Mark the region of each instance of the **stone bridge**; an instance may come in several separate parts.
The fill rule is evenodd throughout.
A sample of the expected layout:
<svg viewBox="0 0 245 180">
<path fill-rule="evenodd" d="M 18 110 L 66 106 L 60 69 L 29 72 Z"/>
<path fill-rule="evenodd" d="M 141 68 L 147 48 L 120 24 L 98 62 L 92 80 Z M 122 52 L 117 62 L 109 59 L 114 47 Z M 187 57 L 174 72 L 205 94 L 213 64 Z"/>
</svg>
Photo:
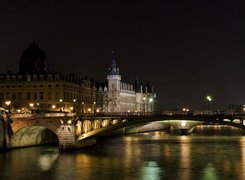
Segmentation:
<svg viewBox="0 0 245 180">
<path fill-rule="evenodd" d="M 173 115 L 155 114 L 143 115 L 137 114 L 131 115 L 127 114 L 123 115 L 109 114 L 94 115 L 88 116 L 76 116 L 75 114 L 59 113 L 47 113 L 43 114 L 24 114 L 26 115 L 16 114 L 11 116 L 13 135 L 10 137 L 3 135 L 7 128 L 0 129 L 0 149 L 3 148 L 4 140 L 6 148 L 13 148 L 38 145 L 54 142 L 59 142 L 59 149 L 71 149 L 84 147 L 95 143 L 95 139 L 99 136 L 117 131 L 124 134 L 131 133 L 136 133 L 154 131 L 165 130 L 171 126 L 181 134 L 186 134 L 191 133 L 196 126 L 201 124 L 214 125 L 218 124 L 236 127 L 242 129 L 245 133 L 245 123 L 244 116 L 206 115 Z M 6 120 L 2 122 L 7 122 Z M 0 126 L 1 128 L 1 121 Z"/>
</svg>

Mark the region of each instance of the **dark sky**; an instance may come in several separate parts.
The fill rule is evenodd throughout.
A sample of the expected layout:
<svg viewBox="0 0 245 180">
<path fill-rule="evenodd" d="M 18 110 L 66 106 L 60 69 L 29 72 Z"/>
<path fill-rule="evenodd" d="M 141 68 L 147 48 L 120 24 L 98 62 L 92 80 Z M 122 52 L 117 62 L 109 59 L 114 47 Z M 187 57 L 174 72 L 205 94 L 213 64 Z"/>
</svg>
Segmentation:
<svg viewBox="0 0 245 180">
<path fill-rule="evenodd" d="M 108 68 L 111 62 L 111 50 L 115 51 L 122 78 L 125 82 L 133 82 L 136 77 L 144 82 L 148 81 L 154 86 L 157 93 L 159 107 L 172 108 L 188 107 L 192 109 L 206 109 L 205 95 L 212 95 L 214 100 L 212 108 L 226 108 L 230 104 L 245 104 L 245 22 L 244 7 L 241 1 L 224 0 L 220 1 L 211 0 L 179 1 L 175 0 L 143 1 L 129 1 L 123 0 L 119 1 L 67 0 L 44 0 L 40 1 L 28 0 L 1 0 L 0 5 L 0 72 L 3 73 L 10 69 L 13 73 L 18 71 L 18 61 L 22 53 L 32 42 L 35 33 L 35 40 L 46 53 L 51 69 L 56 71 L 92 77 L 97 80 L 103 80 L 106 76 Z"/>
</svg>

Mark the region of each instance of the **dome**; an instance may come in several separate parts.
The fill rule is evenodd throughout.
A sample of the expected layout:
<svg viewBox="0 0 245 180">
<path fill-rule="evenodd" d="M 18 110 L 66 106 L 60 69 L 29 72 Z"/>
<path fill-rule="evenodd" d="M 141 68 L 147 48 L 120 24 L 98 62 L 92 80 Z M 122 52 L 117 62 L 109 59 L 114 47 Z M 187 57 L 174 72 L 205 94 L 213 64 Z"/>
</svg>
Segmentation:
<svg viewBox="0 0 245 180">
<path fill-rule="evenodd" d="M 48 66 L 45 53 L 42 49 L 40 49 L 38 45 L 34 42 L 33 43 L 29 45 L 29 46 L 22 54 L 21 58 L 19 62 L 19 70 L 21 74 L 46 74 L 48 70 Z"/>
</svg>

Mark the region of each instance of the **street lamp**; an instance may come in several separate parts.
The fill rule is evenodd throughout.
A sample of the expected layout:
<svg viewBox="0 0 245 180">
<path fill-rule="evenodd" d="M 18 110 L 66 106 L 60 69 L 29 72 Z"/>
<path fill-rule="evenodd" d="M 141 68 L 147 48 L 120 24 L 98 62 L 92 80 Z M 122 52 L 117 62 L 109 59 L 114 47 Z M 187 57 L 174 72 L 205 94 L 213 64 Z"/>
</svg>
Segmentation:
<svg viewBox="0 0 245 180">
<path fill-rule="evenodd" d="M 9 100 L 7 101 L 5 101 L 6 107 L 7 105 L 8 112 L 10 112 L 10 107 L 11 101 Z"/>
<path fill-rule="evenodd" d="M 212 99 L 212 97 L 208 95 L 206 98 L 208 105 L 208 110 L 210 110 L 210 106 Z"/>
<path fill-rule="evenodd" d="M 62 112 L 62 105 L 63 99 L 59 99 L 60 105 L 60 112 Z"/>
<path fill-rule="evenodd" d="M 53 111 L 54 111 L 56 107 L 57 106 L 53 104 L 52 107 Z"/>
<path fill-rule="evenodd" d="M 82 102 L 82 115 L 84 112 L 84 102 Z"/>
<path fill-rule="evenodd" d="M 32 114 L 34 110 L 33 111 L 34 103 L 31 103 L 29 104 Z"/>
<path fill-rule="evenodd" d="M 95 115 L 96 111 L 96 102 L 94 102 L 94 108 L 93 106 L 94 113 Z"/>
<path fill-rule="evenodd" d="M 146 106 L 145 103 L 146 97 L 143 97 L 143 111 L 144 113 L 146 109 L 145 106 Z"/>
<path fill-rule="evenodd" d="M 73 108 L 73 112 L 77 111 L 76 110 L 76 106 L 75 102 L 76 104 L 76 99 L 73 99 L 73 104 L 74 102 Z"/>
</svg>

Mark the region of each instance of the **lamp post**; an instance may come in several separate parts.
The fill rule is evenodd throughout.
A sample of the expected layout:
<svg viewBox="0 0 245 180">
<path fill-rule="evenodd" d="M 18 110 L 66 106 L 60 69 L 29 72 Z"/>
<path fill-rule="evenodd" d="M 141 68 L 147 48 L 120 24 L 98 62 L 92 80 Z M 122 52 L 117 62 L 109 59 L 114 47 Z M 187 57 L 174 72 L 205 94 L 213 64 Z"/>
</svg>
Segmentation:
<svg viewBox="0 0 245 180">
<path fill-rule="evenodd" d="M 145 114 L 145 103 L 146 97 L 143 97 L 143 111 Z"/>
<path fill-rule="evenodd" d="M 82 102 L 82 115 L 84 112 L 84 102 Z"/>
<path fill-rule="evenodd" d="M 152 96 L 150 99 L 149 97 L 149 104 L 150 110 L 148 111 L 152 112 L 152 111 L 153 107 L 152 109 L 153 104 L 152 106 L 153 100 Z M 149 108 L 148 107 L 148 109 L 149 109 Z"/>
<path fill-rule="evenodd" d="M 75 114 L 76 110 L 76 99 L 73 99 L 73 111 Z"/>
<path fill-rule="evenodd" d="M 95 115 L 96 111 L 96 102 L 92 103 L 94 104 L 93 108 L 94 112 Z"/>
<path fill-rule="evenodd" d="M 208 106 L 208 110 L 210 110 L 210 106 L 212 101 L 212 97 L 208 95 L 206 98 Z"/>
<path fill-rule="evenodd" d="M 36 102 L 37 108 L 37 113 L 39 113 L 39 105 L 41 104 L 37 103 Z"/>
<path fill-rule="evenodd" d="M 64 111 L 62 109 L 62 105 L 63 99 L 59 99 L 60 105 L 60 112 Z"/>
<path fill-rule="evenodd" d="M 29 104 L 30 108 L 32 114 L 34 111 L 33 107 L 34 109 L 34 103 L 31 103 Z"/>
<path fill-rule="evenodd" d="M 10 113 L 10 106 L 11 102 L 12 101 L 8 100 L 6 101 L 5 102 L 5 103 L 7 107 L 8 112 Z"/>
</svg>

